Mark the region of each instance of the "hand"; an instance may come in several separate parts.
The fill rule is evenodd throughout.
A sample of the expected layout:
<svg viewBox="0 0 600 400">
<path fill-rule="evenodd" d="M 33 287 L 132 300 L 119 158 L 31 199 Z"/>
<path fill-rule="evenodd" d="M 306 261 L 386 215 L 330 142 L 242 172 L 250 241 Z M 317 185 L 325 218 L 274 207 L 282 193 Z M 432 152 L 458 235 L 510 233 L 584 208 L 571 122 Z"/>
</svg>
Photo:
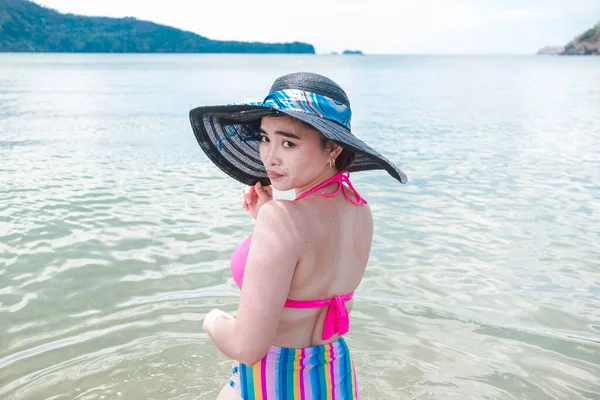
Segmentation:
<svg viewBox="0 0 600 400">
<path fill-rule="evenodd" d="M 233 320 L 234 318 L 230 315 L 218 309 L 212 309 L 205 317 L 203 323 L 203 330 L 207 332 L 210 336 L 214 329 L 215 322 L 219 317 L 223 317 L 227 319 Z"/>
<path fill-rule="evenodd" d="M 228 319 L 233 320 L 234 318 L 229 314 L 217 309 L 212 309 L 206 316 L 203 323 L 203 330 L 206 331 L 211 339 L 212 341 L 212 335 L 214 330 L 214 326 L 217 319 L 222 317 Z M 217 350 L 223 357 L 229 359 L 233 359 L 226 354 L 213 342 L 214 346 Z"/>
<path fill-rule="evenodd" d="M 243 189 L 242 194 L 242 205 L 246 211 L 250 213 L 255 220 L 257 215 L 260 209 L 264 204 L 272 199 L 273 195 L 273 191 L 271 186 L 262 187 L 262 183 L 258 182 L 253 186 L 249 186 Z"/>
</svg>

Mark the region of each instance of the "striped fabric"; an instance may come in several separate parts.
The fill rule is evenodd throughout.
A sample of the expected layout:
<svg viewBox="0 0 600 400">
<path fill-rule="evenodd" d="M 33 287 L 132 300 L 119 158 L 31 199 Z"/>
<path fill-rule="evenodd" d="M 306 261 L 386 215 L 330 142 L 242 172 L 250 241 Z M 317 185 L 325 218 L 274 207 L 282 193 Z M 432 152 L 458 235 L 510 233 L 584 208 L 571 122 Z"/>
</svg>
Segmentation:
<svg viewBox="0 0 600 400">
<path fill-rule="evenodd" d="M 319 74 L 302 72 L 280 76 L 272 85 L 268 95 L 262 100 L 247 100 L 242 103 L 232 103 L 224 105 L 197 107 L 190 111 L 190 121 L 195 136 L 201 148 L 211 161 L 224 172 L 245 185 L 253 185 L 260 181 L 263 186 L 271 184 L 260 158 L 259 123 L 262 118 L 286 115 L 299 120 L 311 126 L 326 138 L 335 142 L 346 149 L 357 153 L 354 163 L 348 167 L 349 172 L 373 170 L 385 170 L 393 177 L 402 183 L 407 183 L 407 176 L 393 163 L 352 133 L 351 128 L 352 111 L 347 95 L 337 83 Z"/>
<path fill-rule="evenodd" d="M 241 103 L 228 103 L 229 106 L 241 105 L 248 106 L 254 105 L 255 106 L 268 107 L 277 110 L 290 110 L 301 111 L 334 121 L 350 130 L 352 113 L 350 107 L 337 100 L 318 94 L 301 90 L 293 89 L 283 89 L 269 94 L 263 101 L 247 100 Z"/>
<path fill-rule="evenodd" d="M 240 363 L 233 370 L 234 376 L 229 383 L 241 396 L 245 400 L 345 400 L 358 399 L 358 389 L 353 362 L 345 340 L 341 338 L 334 342 L 320 346 L 296 349 L 272 346 L 266 356 L 255 365 L 251 366 Z"/>
<path fill-rule="evenodd" d="M 336 122 L 351 130 L 351 112 L 350 108 L 341 102 L 319 94 L 293 89 L 285 89 L 279 91 L 273 92 L 268 95 L 262 104 L 263 106 L 273 108 L 279 110 L 295 110 L 310 113 Z"/>
</svg>

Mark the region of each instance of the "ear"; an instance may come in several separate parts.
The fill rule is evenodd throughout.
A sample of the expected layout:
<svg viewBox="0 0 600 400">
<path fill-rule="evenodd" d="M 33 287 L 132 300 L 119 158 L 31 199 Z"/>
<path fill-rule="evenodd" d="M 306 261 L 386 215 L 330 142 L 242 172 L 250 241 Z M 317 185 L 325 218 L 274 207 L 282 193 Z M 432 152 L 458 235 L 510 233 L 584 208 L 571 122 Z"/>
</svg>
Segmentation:
<svg viewBox="0 0 600 400">
<path fill-rule="evenodd" d="M 329 145 L 328 144 L 328 149 L 330 156 L 331 157 L 335 160 L 343 150 L 343 148 L 339 145 L 335 143 L 332 141 L 328 141 Z"/>
</svg>

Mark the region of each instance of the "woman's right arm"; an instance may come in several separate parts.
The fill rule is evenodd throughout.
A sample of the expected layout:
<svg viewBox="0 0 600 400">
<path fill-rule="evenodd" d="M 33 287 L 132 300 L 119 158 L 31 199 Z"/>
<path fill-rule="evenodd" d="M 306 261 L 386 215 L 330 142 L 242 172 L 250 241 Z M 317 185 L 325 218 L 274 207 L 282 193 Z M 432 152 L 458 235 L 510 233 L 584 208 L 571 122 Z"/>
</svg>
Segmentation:
<svg viewBox="0 0 600 400">
<path fill-rule="evenodd" d="M 236 320 L 229 320 L 221 317 L 215 319 L 214 325 L 209 333 L 216 346 L 226 354 L 247 365 L 252 365 L 260 360 L 267 352 L 272 345 L 289 290 L 296 266 L 301 254 L 299 235 L 289 211 L 289 206 L 278 201 L 273 201 L 265 205 L 260 211 L 253 233 L 253 237 L 244 274 L 244 280 Z"/>
</svg>

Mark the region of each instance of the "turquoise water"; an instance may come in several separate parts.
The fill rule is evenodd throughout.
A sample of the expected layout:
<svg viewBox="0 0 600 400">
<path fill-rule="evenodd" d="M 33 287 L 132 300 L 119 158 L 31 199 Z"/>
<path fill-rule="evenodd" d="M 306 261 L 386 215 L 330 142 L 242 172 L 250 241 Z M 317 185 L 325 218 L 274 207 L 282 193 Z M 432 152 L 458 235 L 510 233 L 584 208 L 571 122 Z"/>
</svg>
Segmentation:
<svg viewBox="0 0 600 400">
<path fill-rule="evenodd" d="M 375 237 L 367 274 L 359 289 L 347 340 L 354 353 L 363 399 L 600 399 L 600 63 L 600 58 L 525 57 L 170 55 L 112 55 L 0 54 L 0 399 L 212 399 L 229 377 L 229 363 L 221 359 L 200 327 L 205 313 L 215 307 L 234 312 L 238 293 L 228 271 L 230 251 L 252 230 L 252 222 L 238 204 L 240 186 L 211 165 L 203 156 L 190 130 L 187 113 L 194 106 L 263 98 L 276 76 L 299 70 L 318 72 L 336 79 L 347 90 L 354 110 L 353 130 L 396 163 L 409 175 L 409 185 L 401 186 L 382 172 L 355 173 L 352 180 L 371 205 L 375 220 Z"/>
</svg>

